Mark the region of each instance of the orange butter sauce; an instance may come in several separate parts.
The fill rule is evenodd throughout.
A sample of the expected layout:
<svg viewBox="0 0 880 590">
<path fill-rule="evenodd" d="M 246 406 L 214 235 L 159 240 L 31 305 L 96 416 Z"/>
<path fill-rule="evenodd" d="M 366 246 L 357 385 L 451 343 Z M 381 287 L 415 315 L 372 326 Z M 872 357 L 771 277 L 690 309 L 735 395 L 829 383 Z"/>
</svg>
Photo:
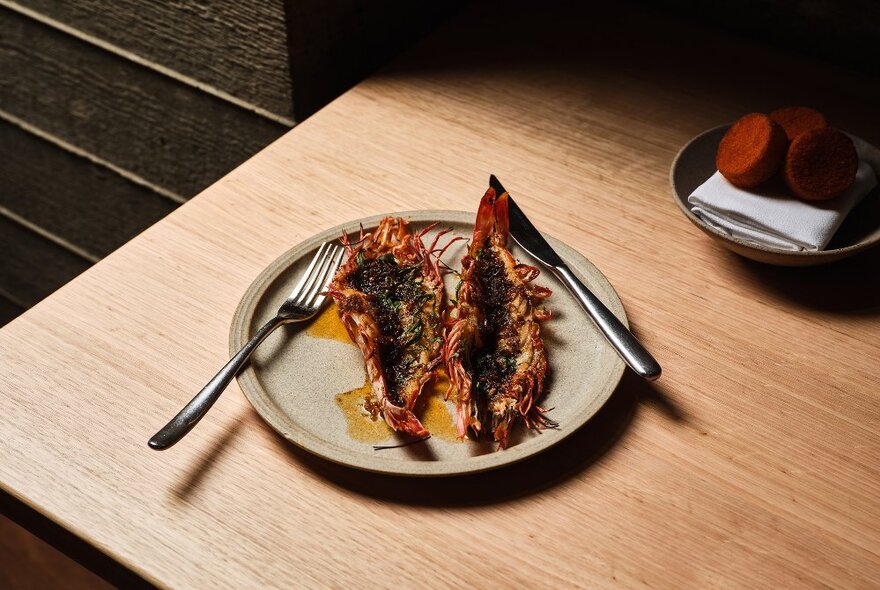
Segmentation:
<svg viewBox="0 0 880 590">
<path fill-rule="evenodd" d="M 337 405 L 346 418 L 348 434 L 352 439 L 367 443 L 377 443 L 385 441 L 392 435 L 392 431 L 376 411 L 371 411 L 372 390 L 369 381 L 365 379 L 365 384 L 358 388 L 337 394 L 335 398 Z M 432 436 L 450 442 L 456 442 L 460 440 L 453 422 L 453 418 L 443 398 L 449 383 L 444 371 L 440 370 L 436 376 L 425 386 L 418 402 L 416 412 L 422 423 Z M 330 304 L 307 327 L 306 332 L 309 336 L 352 343 L 344 326 L 339 318 L 335 304 Z"/>
<path fill-rule="evenodd" d="M 384 420 L 378 417 L 374 418 L 365 408 L 365 403 L 372 397 L 371 384 L 367 382 L 362 387 L 349 391 L 337 394 L 335 398 L 336 402 L 346 419 L 348 433 L 350 438 L 357 441 L 374 444 L 387 440 L 393 433 Z"/>
<path fill-rule="evenodd" d="M 340 341 L 346 343 L 352 343 L 350 338 L 342 322 L 339 318 L 336 305 L 332 302 L 326 308 L 321 311 L 315 319 L 313 319 L 306 329 L 306 333 L 310 336 Z"/>
<path fill-rule="evenodd" d="M 419 399 L 418 405 L 423 407 L 416 409 L 422 423 L 432 436 L 450 442 L 461 442 L 454 424 L 454 420 L 444 400 L 444 396 L 449 387 L 449 381 L 444 369 L 440 369 L 432 380 L 426 384 Z"/>
</svg>

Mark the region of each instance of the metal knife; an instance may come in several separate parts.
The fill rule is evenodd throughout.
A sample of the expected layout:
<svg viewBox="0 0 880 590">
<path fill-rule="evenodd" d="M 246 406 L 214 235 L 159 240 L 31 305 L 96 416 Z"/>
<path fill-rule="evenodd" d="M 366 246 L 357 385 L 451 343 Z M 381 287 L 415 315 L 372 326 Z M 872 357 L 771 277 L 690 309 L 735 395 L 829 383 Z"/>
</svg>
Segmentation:
<svg viewBox="0 0 880 590">
<path fill-rule="evenodd" d="M 655 380 L 661 375 L 661 367 L 651 354 L 644 348 L 626 327 L 570 270 L 561 258 L 547 242 L 508 194 L 510 232 L 517 243 L 532 256 L 545 265 L 567 288 L 575 297 L 608 341 L 631 369 L 640 376 L 648 380 Z M 490 178 L 490 186 L 499 194 L 507 192 L 493 174 Z"/>
</svg>

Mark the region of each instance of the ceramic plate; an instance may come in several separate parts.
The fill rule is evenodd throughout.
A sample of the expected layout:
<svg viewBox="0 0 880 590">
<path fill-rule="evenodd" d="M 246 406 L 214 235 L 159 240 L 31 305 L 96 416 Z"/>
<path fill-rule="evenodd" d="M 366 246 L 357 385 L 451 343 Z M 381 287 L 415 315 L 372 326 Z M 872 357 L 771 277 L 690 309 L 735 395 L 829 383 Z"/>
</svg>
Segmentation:
<svg viewBox="0 0 880 590">
<path fill-rule="evenodd" d="M 543 406 L 554 409 L 548 414 L 559 423 L 559 428 L 538 433 L 519 427 L 511 435 L 509 448 L 500 451 L 495 443 L 457 440 L 453 425 L 454 405 L 440 394 L 446 385 L 426 386 L 417 413 L 433 436 L 427 441 L 399 448 L 374 451 L 374 445 L 395 445 L 405 440 L 389 430 L 382 419 L 373 422 L 359 406 L 368 390 L 361 352 L 349 340 L 331 305 L 309 325 L 287 325 L 268 338 L 255 353 L 250 364 L 237 378 L 243 391 L 262 418 L 292 443 L 325 459 L 351 467 L 388 474 L 431 476 L 445 476 L 483 471 L 516 462 L 546 450 L 585 424 L 603 405 L 620 381 L 625 366 L 564 287 L 545 271 L 536 281 L 554 291 L 547 303 L 554 316 L 542 325 L 550 367 Z M 273 316 L 322 242 L 339 238 L 344 231 L 355 235 L 361 223 L 367 230 L 376 227 L 380 216 L 350 222 L 314 236 L 285 253 L 259 275 L 244 296 L 233 318 L 229 349 L 235 353 L 261 325 Z M 547 238 L 570 267 L 622 322 L 628 323 L 620 299 L 605 277 L 584 257 L 558 240 Z M 395 214 L 409 219 L 416 231 L 437 220 L 439 228 L 453 228 L 453 235 L 471 237 L 473 213 L 445 211 L 420 211 Z M 442 260 L 456 269 L 466 247 L 461 240 L 449 249 Z M 522 262 L 538 264 L 514 244 L 513 253 Z M 452 273 L 446 273 L 447 292 L 453 292 L 456 280 Z M 434 239 L 431 231 L 425 241 Z"/>
<path fill-rule="evenodd" d="M 850 213 L 833 237 L 827 248 L 821 251 L 790 251 L 757 244 L 731 236 L 709 225 L 692 213 L 690 204 L 686 201 L 690 194 L 716 171 L 715 157 L 721 138 L 731 125 L 724 125 L 709 130 L 695 137 L 683 147 L 674 160 L 671 168 L 670 179 L 675 202 L 691 222 L 709 236 L 725 247 L 745 257 L 762 262 L 786 266 L 805 266 L 829 263 L 855 254 L 880 243 L 880 185 L 867 195 Z M 851 135 L 861 158 L 869 163 L 880 177 L 880 150 L 865 141 Z"/>
</svg>

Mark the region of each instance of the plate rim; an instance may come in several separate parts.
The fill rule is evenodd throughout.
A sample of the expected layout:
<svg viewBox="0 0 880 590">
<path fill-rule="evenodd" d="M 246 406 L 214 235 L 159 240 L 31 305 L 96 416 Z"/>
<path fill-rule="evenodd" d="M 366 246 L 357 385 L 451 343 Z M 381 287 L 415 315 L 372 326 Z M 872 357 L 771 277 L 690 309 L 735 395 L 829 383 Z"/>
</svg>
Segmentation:
<svg viewBox="0 0 880 590">
<path fill-rule="evenodd" d="M 750 242 L 727 234 L 708 224 L 692 213 L 686 202 L 687 197 L 683 198 L 679 195 L 675 185 L 675 175 L 683 155 L 696 143 L 706 136 L 732 126 L 732 122 L 711 127 L 694 136 L 683 145 L 673 158 L 668 177 L 672 197 L 677 206 L 693 224 L 702 230 L 738 246 L 771 254 L 807 260 L 819 260 L 825 258 L 835 258 L 860 252 L 876 245 L 880 242 L 880 233 L 874 238 L 844 247 L 824 250 L 810 251 L 797 251 L 781 249 Z M 872 144 L 851 133 L 846 132 L 856 143 L 860 143 L 880 155 L 880 150 Z M 880 170 L 876 171 L 880 177 Z"/>
<path fill-rule="evenodd" d="M 248 365 L 236 377 L 240 389 L 261 419 L 286 440 L 305 452 L 344 467 L 383 475 L 413 477 L 451 477 L 490 471 L 508 466 L 538 455 L 556 445 L 588 424 L 610 398 L 621 382 L 625 368 L 624 361 L 615 354 L 606 385 L 596 398 L 594 411 L 575 427 L 568 429 L 551 444 L 531 450 L 516 446 L 504 450 L 506 460 L 480 465 L 482 457 L 490 457 L 496 453 L 470 458 L 477 465 L 451 471 L 425 470 L 418 467 L 438 464 L 416 461 L 401 463 L 383 459 L 360 462 L 327 451 L 334 446 L 305 430 L 300 429 L 298 433 L 290 433 L 276 418 L 275 414 L 284 414 L 279 408 L 275 413 L 263 407 L 264 401 L 269 405 L 268 396 L 259 397 L 258 393 L 262 388 L 254 368 Z M 231 320 L 228 340 L 230 355 L 235 354 L 248 338 L 247 326 L 251 325 L 256 311 L 259 291 L 274 281 L 302 255 L 297 252 L 313 244 L 337 238 L 346 230 L 351 231 L 361 225 L 371 227 L 387 216 L 404 217 L 416 223 L 424 223 L 434 219 L 472 225 L 475 213 L 457 210 L 409 210 L 374 215 L 347 221 L 303 239 L 277 257 L 256 276 L 242 295 Z M 579 256 L 595 274 L 595 278 L 607 288 L 612 300 L 604 302 L 625 326 L 629 326 L 628 318 L 619 295 L 605 275 L 584 255 L 559 240 L 544 234 L 554 248 L 561 248 L 564 261 L 570 253 Z M 386 463 L 391 463 L 398 467 L 382 466 Z M 400 468 L 402 464 L 413 468 Z"/>
</svg>

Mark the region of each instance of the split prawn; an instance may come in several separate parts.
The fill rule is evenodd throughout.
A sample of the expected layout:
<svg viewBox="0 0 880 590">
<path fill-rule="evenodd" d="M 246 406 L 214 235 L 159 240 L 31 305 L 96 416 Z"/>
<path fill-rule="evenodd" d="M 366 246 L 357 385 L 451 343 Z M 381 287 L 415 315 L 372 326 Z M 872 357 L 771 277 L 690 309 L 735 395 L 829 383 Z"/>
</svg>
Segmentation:
<svg viewBox="0 0 880 590">
<path fill-rule="evenodd" d="M 548 364 L 539 322 L 549 319 L 552 314 L 541 304 L 552 292 L 531 282 L 540 274 L 536 267 L 518 263 L 507 247 L 509 229 L 507 192 L 497 195 L 491 187 L 483 197 L 479 206 L 472 240 L 463 259 L 455 301 L 447 316 L 444 347 L 444 358 L 450 382 L 447 398 L 454 393 L 456 398 L 456 427 L 463 438 L 469 430 L 478 436 L 484 431 L 489 431 L 502 448 L 506 447 L 512 427 L 520 417 L 526 426 L 540 430 L 555 425 L 540 405 Z"/>
<path fill-rule="evenodd" d="M 442 333 L 441 314 L 444 303 L 444 291 L 436 249 L 439 239 L 447 232 L 439 232 L 431 245 L 426 247 L 421 239 L 433 226 L 428 227 L 416 234 L 411 232 L 409 222 L 402 218 L 387 217 L 370 233 L 361 232 L 360 239 L 353 244 L 347 237 L 342 238 L 349 257 L 336 275 L 327 290 L 337 304 L 339 315 L 350 337 L 362 352 L 374 399 L 371 405 L 379 411 L 392 429 L 417 437 L 427 437 L 429 433 L 412 411 L 424 386 L 435 374 L 442 361 Z"/>
</svg>

